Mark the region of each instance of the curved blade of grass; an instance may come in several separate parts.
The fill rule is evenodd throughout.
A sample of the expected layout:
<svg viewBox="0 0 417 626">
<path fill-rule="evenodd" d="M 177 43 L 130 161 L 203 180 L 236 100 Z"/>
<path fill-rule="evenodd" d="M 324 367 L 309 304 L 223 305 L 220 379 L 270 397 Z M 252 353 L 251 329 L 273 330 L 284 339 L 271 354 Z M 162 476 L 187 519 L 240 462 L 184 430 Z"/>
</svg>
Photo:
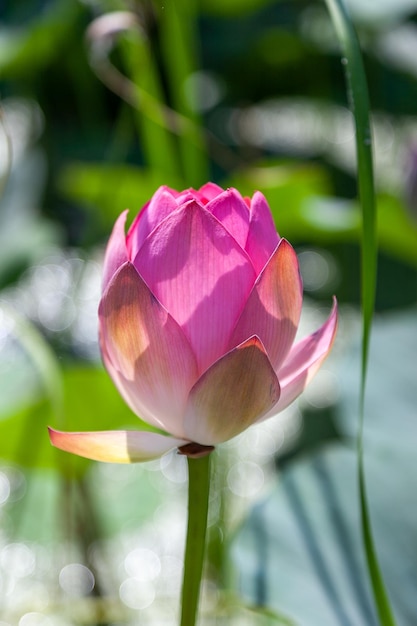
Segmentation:
<svg viewBox="0 0 417 626">
<path fill-rule="evenodd" d="M 50 403 L 55 415 L 61 418 L 63 410 L 63 396 L 61 375 L 59 366 L 55 356 L 48 343 L 34 325 L 5 302 L 1 300 L 0 305 L 0 312 L 5 318 L 9 320 L 9 333 L 14 336 L 23 348 L 30 360 L 39 377 L 43 390 Z"/>
<path fill-rule="evenodd" d="M 6 303 L 0 301 L 0 314 L 6 322 L 6 326 L 9 333 L 18 343 L 26 354 L 39 380 L 42 391 L 42 398 L 38 401 L 34 402 L 17 437 L 11 439 L 16 441 L 16 447 L 13 453 L 14 461 L 24 466 L 37 466 L 41 461 L 42 440 L 47 441 L 46 421 L 51 414 L 60 424 L 63 419 L 63 392 L 60 368 L 54 354 L 49 345 L 34 325 Z M 8 423 L 6 419 L 1 437 L 8 436 Z M 18 420 L 16 424 L 12 424 L 11 428 L 17 428 L 23 423 Z"/>
<path fill-rule="evenodd" d="M 178 166 L 178 156 L 173 134 L 170 129 L 167 109 L 164 105 L 163 89 L 155 56 L 152 51 L 151 43 L 146 33 L 145 25 L 132 13 L 126 12 L 111 12 L 94 20 L 87 31 L 87 41 L 89 45 L 89 58 L 92 69 L 104 84 L 122 99 L 132 105 L 144 156 L 151 175 L 155 176 L 155 183 L 159 184 L 162 175 L 166 184 L 171 184 L 180 178 L 180 170 Z M 110 54 L 117 45 L 127 70 L 127 75 L 120 71 L 113 62 Z"/>
<path fill-rule="evenodd" d="M 362 210 L 362 233 L 361 248 L 362 252 L 361 273 L 362 327 L 362 353 L 358 445 L 358 475 L 362 531 L 367 564 L 375 603 L 381 626 L 395 626 L 395 621 L 379 565 L 373 537 L 367 499 L 363 457 L 363 432 L 365 409 L 365 393 L 371 328 L 374 309 L 377 273 L 376 206 L 374 189 L 371 132 L 370 128 L 368 90 L 359 43 L 350 17 L 345 8 L 342 0 L 325 0 L 344 54 L 343 62 L 345 66 L 349 99 L 355 122 L 356 136 L 357 171 L 360 202 Z"/>
<path fill-rule="evenodd" d="M 5 113 L 0 103 L 0 129 L 3 136 L 6 154 L 4 172 L 0 174 L 0 198 L 2 197 L 8 180 L 10 175 L 12 163 L 13 150 L 12 143 L 9 131 L 7 125 L 5 117 Z"/>
</svg>

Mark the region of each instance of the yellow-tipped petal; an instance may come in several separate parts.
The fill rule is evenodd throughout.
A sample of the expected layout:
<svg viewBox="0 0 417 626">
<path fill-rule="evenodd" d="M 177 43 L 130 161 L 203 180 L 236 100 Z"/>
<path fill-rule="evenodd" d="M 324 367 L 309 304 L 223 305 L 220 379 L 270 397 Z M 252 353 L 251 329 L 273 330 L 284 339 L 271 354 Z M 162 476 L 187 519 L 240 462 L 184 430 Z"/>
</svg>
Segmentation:
<svg viewBox="0 0 417 626">
<path fill-rule="evenodd" d="M 91 460 L 115 463 L 129 463 L 142 462 L 158 458 L 173 449 L 185 445 L 188 441 L 174 438 L 156 433 L 144 431 L 108 431 L 86 432 L 63 432 L 48 427 L 51 443 L 57 448 Z"/>
</svg>

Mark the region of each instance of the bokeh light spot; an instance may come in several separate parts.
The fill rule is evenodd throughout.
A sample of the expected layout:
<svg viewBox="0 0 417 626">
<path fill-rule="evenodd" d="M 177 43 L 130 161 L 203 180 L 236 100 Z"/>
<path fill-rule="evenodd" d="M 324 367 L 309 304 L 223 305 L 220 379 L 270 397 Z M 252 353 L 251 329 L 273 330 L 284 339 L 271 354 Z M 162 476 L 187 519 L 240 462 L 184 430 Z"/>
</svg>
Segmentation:
<svg viewBox="0 0 417 626">
<path fill-rule="evenodd" d="M 65 565 L 61 570 L 59 576 L 59 583 L 62 589 L 69 595 L 73 597 L 80 597 L 88 595 L 94 587 L 95 583 L 95 579 L 93 574 L 86 566 L 76 563 Z"/>
<path fill-rule="evenodd" d="M 239 462 L 232 466 L 227 475 L 227 482 L 230 489 L 233 493 L 241 497 L 249 498 L 255 495 L 262 487 L 264 483 L 264 473 L 262 469 L 258 464 L 252 462 L 245 461 Z"/>
<path fill-rule="evenodd" d="M 128 578 L 120 585 L 119 594 L 121 601 L 130 608 L 137 610 L 145 609 L 152 604 L 155 598 L 155 590 L 152 584 L 143 581 L 136 578 Z"/>
<path fill-rule="evenodd" d="M 124 562 L 124 566 L 127 573 L 130 576 L 142 581 L 152 581 L 159 576 L 161 569 L 161 563 L 159 557 L 154 551 L 147 549 L 135 549 L 128 554 Z"/>
</svg>

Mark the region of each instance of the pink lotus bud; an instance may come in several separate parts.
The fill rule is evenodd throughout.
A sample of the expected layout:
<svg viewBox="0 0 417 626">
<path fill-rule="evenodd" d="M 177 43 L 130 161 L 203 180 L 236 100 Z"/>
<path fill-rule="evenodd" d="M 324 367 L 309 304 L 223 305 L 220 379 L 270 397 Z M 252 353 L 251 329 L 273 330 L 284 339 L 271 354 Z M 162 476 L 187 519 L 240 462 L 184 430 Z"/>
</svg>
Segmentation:
<svg viewBox="0 0 417 626">
<path fill-rule="evenodd" d="M 244 198 L 234 189 L 223 190 L 210 182 L 197 191 L 192 189 L 180 192 L 161 186 L 135 219 L 126 236 L 124 229 L 127 211 L 116 222 L 105 254 L 103 292 L 99 309 L 100 341 L 104 363 L 117 388 L 134 413 L 168 435 L 136 431 L 65 433 L 50 430 L 52 443 L 59 448 L 93 459 L 116 462 L 132 462 L 154 458 L 173 448 L 197 456 L 209 452 L 212 447 L 237 435 L 253 424 L 281 411 L 300 395 L 329 352 L 335 336 L 337 321 L 336 301 L 328 320 L 317 331 L 294 345 L 302 304 L 302 288 L 297 257 L 291 245 L 277 234 L 269 207 L 263 195 L 257 191 L 252 199 Z"/>
</svg>

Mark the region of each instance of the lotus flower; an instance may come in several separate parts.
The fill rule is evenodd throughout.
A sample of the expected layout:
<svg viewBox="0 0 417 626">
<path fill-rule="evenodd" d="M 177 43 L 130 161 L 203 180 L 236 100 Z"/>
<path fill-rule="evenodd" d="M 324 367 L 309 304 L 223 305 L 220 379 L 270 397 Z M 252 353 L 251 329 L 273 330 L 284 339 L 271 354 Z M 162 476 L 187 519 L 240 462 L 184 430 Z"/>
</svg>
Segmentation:
<svg viewBox="0 0 417 626">
<path fill-rule="evenodd" d="M 314 333 L 294 344 L 302 305 L 302 288 L 297 257 L 291 245 L 277 234 L 269 207 L 263 195 L 257 191 L 252 198 L 244 198 L 234 189 L 224 190 L 211 182 L 196 191 L 192 189 L 180 192 L 162 186 L 138 215 L 125 236 L 126 211 L 118 218 L 109 241 L 104 262 L 103 293 L 99 308 L 99 331 L 103 361 L 119 392 L 135 414 L 160 432 L 148 432 L 131 430 L 65 433 L 50 429 L 51 441 L 56 447 L 95 460 L 126 463 L 153 459 L 176 447 L 189 456 L 207 454 L 213 447 L 237 435 L 250 426 L 280 412 L 299 396 L 329 353 L 336 332 L 337 318 L 336 301 L 326 323 Z"/>
</svg>

